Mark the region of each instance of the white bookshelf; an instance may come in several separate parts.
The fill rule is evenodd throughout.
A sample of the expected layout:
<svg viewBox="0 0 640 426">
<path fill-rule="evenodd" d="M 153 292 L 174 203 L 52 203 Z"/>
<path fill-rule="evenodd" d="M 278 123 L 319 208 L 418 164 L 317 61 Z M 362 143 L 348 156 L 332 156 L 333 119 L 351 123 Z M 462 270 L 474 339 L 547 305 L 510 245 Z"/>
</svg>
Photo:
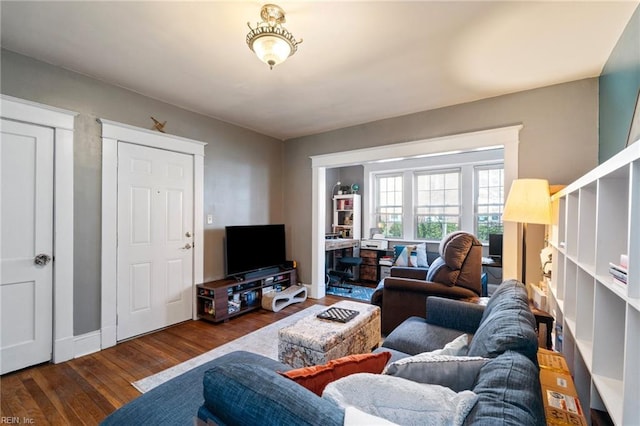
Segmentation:
<svg viewBox="0 0 640 426">
<path fill-rule="evenodd" d="M 571 369 L 581 402 L 588 420 L 590 408 L 607 411 L 616 425 L 632 424 L 640 419 L 640 406 L 636 397 L 640 384 L 640 270 L 640 141 L 630 146 L 556 194 L 552 198 L 554 220 L 548 232 L 553 253 L 553 271 L 549 286 L 548 308 L 562 328 L 562 350 Z M 629 254 L 628 282 L 625 286 L 609 276 L 609 262 L 619 263 L 620 254 Z"/>
<path fill-rule="evenodd" d="M 338 234 L 343 238 L 361 240 L 361 196 L 358 194 L 344 194 L 333 196 L 333 211 L 332 232 Z"/>
</svg>

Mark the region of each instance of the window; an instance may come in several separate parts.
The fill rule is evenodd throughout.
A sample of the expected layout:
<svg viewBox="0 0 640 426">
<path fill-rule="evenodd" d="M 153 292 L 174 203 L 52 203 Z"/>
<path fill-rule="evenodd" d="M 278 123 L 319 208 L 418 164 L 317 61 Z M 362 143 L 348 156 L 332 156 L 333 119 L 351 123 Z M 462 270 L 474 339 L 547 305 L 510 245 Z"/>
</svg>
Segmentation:
<svg viewBox="0 0 640 426">
<path fill-rule="evenodd" d="M 403 178 L 402 174 L 396 174 L 394 175 L 381 175 L 376 177 L 376 186 L 377 190 L 376 197 L 376 221 L 377 227 L 382 229 L 382 232 L 385 237 L 403 237 L 403 221 L 402 223 L 403 205 Z"/>
<path fill-rule="evenodd" d="M 449 233 L 460 229 L 461 213 L 460 182 L 461 170 L 431 172 L 423 172 L 414 174 L 414 186 L 416 191 L 415 204 L 415 226 L 414 233 L 417 239 L 440 240 Z"/>
<path fill-rule="evenodd" d="M 476 194 L 475 207 L 475 233 L 479 240 L 486 243 L 489 239 L 489 234 L 498 233 L 503 233 L 503 228 L 502 217 L 504 198 L 504 175 L 503 164 L 498 165 L 484 166 L 479 166 L 475 168 L 475 189 Z"/>
<path fill-rule="evenodd" d="M 504 151 L 501 147 L 491 149 L 439 154 L 381 162 L 375 162 L 365 165 L 365 174 L 371 189 L 371 197 L 366 197 L 364 217 L 365 229 L 380 228 L 383 235 L 392 240 L 437 242 L 450 233 L 461 230 L 475 234 L 480 239 L 487 243 L 489 234 L 502 232 L 501 216 L 503 205 Z"/>
</svg>

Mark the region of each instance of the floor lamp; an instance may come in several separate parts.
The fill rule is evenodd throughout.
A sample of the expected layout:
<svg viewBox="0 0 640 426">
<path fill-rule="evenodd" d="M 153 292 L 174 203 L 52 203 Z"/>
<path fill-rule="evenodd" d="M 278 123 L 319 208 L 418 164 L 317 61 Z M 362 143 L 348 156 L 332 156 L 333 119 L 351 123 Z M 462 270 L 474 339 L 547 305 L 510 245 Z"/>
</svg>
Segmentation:
<svg viewBox="0 0 640 426">
<path fill-rule="evenodd" d="M 513 181 L 504 208 L 502 219 L 505 221 L 517 222 L 522 223 L 523 228 L 522 237 L 522 282 L 526 287 L 526 238 L 527 224 L 551 224 L 551 208 L 549 186 L 548 181 L 543 179 L 518 179 Z"/>
</svg>

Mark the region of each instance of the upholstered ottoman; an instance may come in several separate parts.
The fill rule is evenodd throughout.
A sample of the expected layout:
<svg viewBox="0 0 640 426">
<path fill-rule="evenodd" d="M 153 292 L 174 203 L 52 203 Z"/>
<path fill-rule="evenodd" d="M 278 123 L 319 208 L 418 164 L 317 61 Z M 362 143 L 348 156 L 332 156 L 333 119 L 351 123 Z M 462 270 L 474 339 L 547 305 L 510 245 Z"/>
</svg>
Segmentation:
<svg viewBox="0 0 640 426">
<path fill-rule="evenodd" d="M 315 314 L 304 318 L 292 325 L 279 330 L 278 351 L 279 360 L 295 368 L 314 365 L 324 364 L 333 359 L 352 354 L 367 353 L 378 347 L 381 339 L 380 322 L 380 308 L 374 305 L 349 301 L 342 301 L 330 306 L 357 311 L 358 315 L 346 323 L 317 318 Z"/>
</svg>

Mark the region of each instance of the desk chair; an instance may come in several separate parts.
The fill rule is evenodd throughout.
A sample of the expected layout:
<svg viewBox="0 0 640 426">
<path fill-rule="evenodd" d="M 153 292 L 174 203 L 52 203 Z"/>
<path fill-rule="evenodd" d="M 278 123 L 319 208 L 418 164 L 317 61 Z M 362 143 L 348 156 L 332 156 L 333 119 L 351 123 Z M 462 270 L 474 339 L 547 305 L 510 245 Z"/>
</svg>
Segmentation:
<svg viewBox="0 0 640 426">
<path fill-rule="evenodd" d="M 358 257 L 340 257 L 338 261 L 337 269 L 329 271 L 328 276 L 329 277 L 328 284 L 329 287 L 334 287 L 347 289 L 351 291 L 350 287 L 344 285 L 346 280 L 353 279 L 355 276 L 353 268 L 359 266 L 362 262 L 362 258 Z"/>
</svg>

